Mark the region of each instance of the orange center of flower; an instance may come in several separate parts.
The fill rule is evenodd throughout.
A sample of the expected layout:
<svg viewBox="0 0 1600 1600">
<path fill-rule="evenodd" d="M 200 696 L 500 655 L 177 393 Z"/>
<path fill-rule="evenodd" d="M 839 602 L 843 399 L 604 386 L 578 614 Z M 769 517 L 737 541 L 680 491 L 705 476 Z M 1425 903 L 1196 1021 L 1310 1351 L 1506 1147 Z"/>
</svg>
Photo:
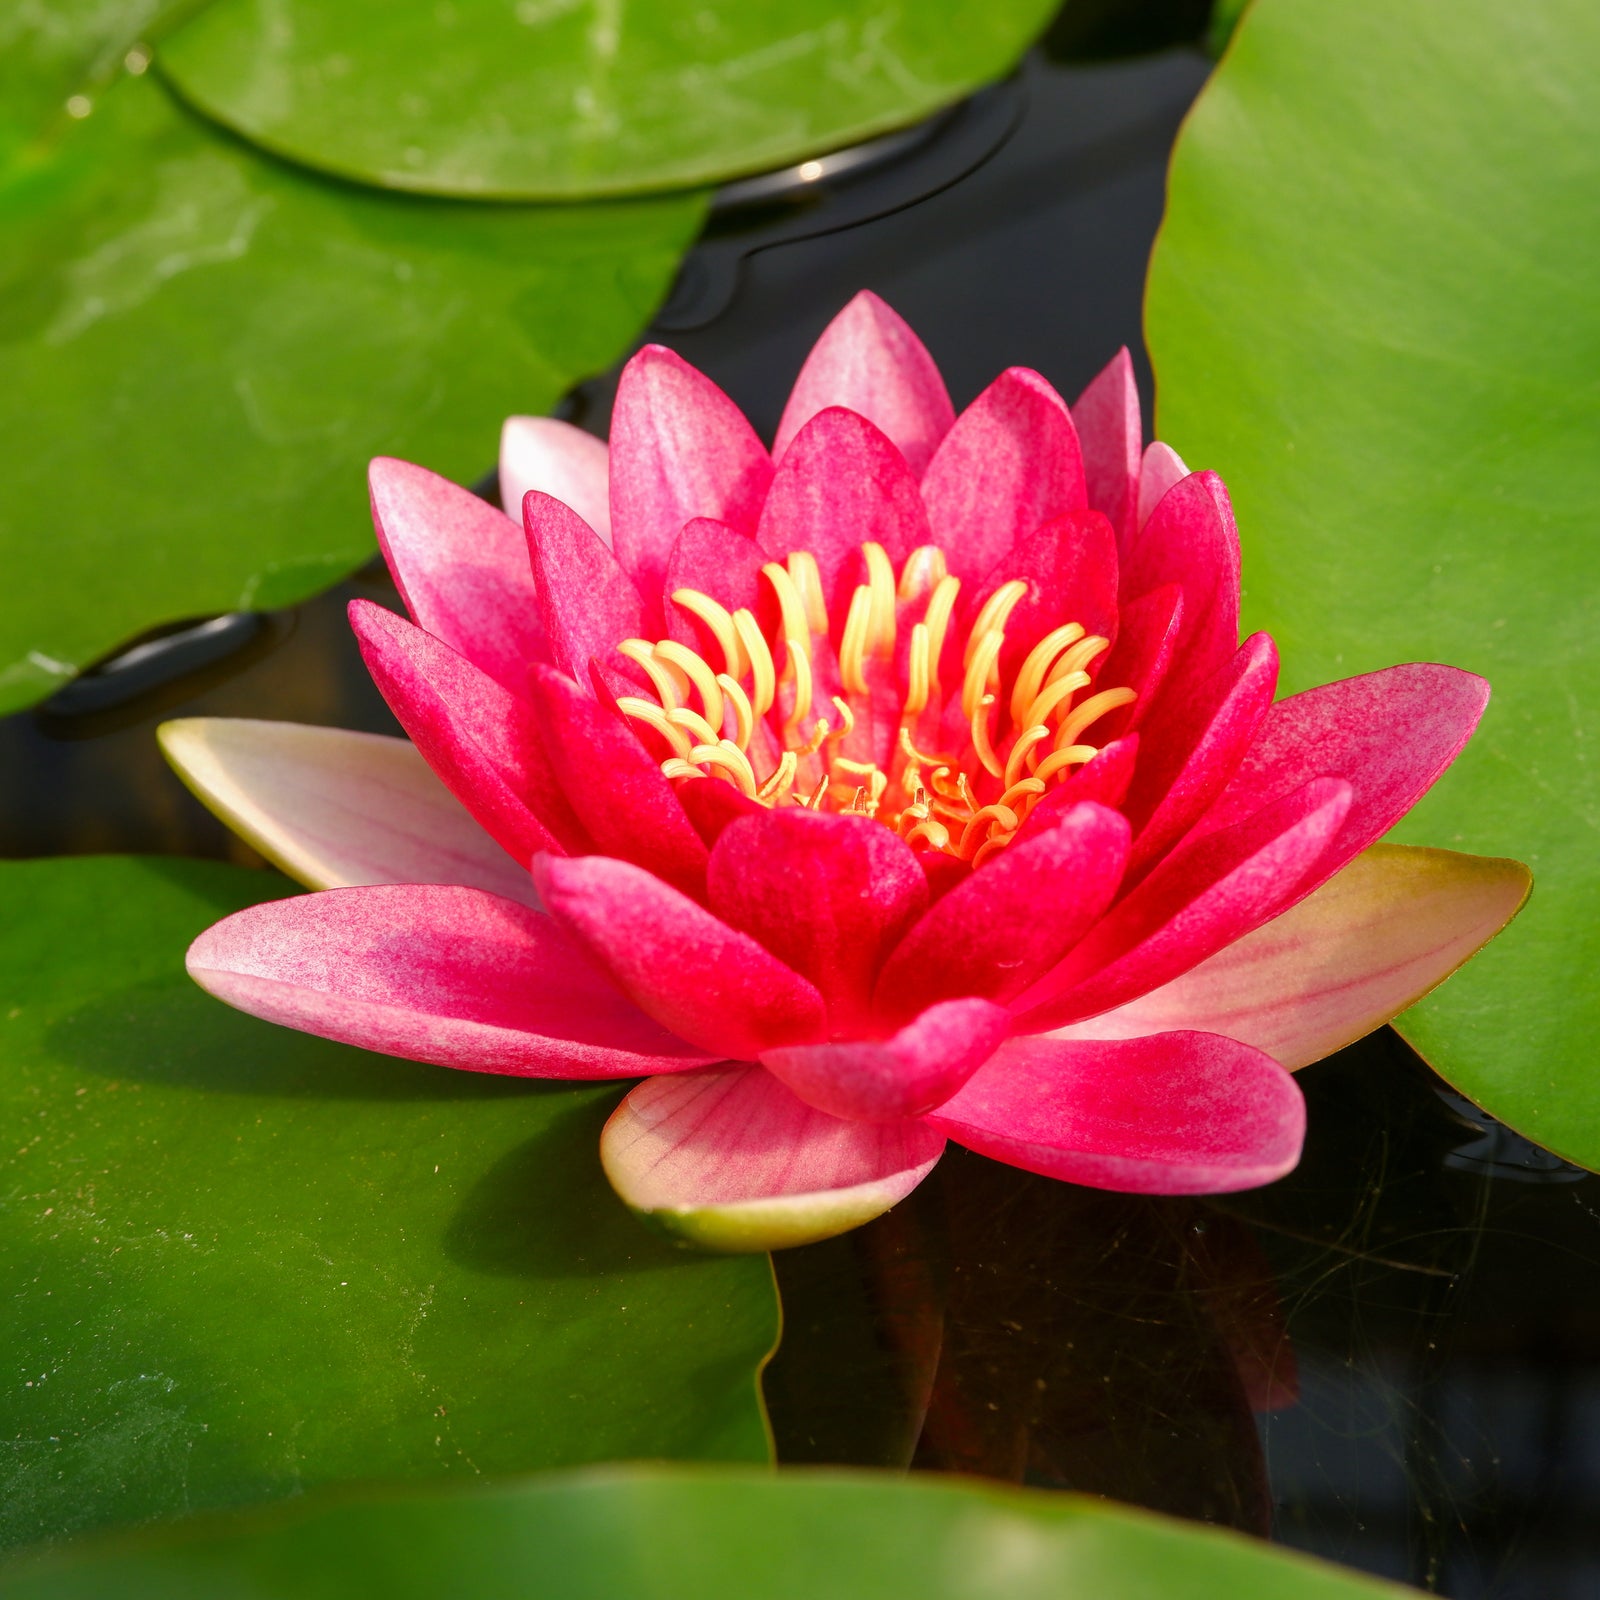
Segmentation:
<svg viewBox="0 0 1600 1600">
<path fill-rule="evenodd" d="M 953 615 L 961 586 L 936 545 L 914 550 L 897 576 L 881 544 L 861 546 L 867 578 L 852 594 L 837 641 L 832 636 L 818 564 L 807 551 L 764 566 L 776 623 L 765 631 L 749 608 L 731 612 L 700 590 L 678 589 L 671 600 L 702 624 L 722 669 L 682 642 L 627 639 L 617 648 L 643 672 L 655 694 L 620 697 L 618 707 L 670 751 L 661 768 L 670 779 L 719 777 L 768 807 L 786 804 L 875 817 L 918 849 L 940 852 L 976 864 L 1008 844 L 1040 798 L 1098 751 L 1086 737 L 1102 717 L 1136 698 L 1128 687 L 1093 691 L 1092 668 L 1110 642 L 1069 620 L 1045 633 L 1008 676 L 1002 667 L 1007 621 L 1029 588 L 1021 579 L 1004 583 L 980 606 L 960 651 L 959 700 L 954 679 Z M 949 695 L 941 681 L 941 662 L 951 680 Z"/>
</svg>

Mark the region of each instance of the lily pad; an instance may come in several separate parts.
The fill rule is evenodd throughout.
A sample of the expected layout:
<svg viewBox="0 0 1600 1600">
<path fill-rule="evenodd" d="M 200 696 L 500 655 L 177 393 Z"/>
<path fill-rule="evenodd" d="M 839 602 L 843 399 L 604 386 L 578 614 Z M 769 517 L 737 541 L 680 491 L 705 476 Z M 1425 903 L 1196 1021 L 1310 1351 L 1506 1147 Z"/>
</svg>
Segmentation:
<svg viewBox="0 0 1600 1600">
<path fill-rule="evenodd" d="M 216 1600 L 246 1594 L 257 1600 L 495 1600 L 517 1593 L 565 1600 L 893 1600 L 910 1594 L 938 1600 L 1004 1595 L 1010 1600 L 1146 1600 L 1357 1600 L 1412 1592 L 1219 1530 L 1169 1520 L 1086 1496 L 986 1489 L 970 1483 L 836 1473 L 694 1472 L 657 1468 L 574 1475 L 466 1494 L 367 1498 L 271 1518 L 221 1520 L 189 1535 L 52 1563 L 45 1570 L 0 1581 L 0 1600 Z"/>
<path fill-rule="evenodd" d="M 1058 7 L 1057 0 L 701 0 L 455 0 L 439 5 L 397 5 L 381 0 L 218 0 L 163 45 L 160 67 L 194 104 L 267 148 L 340 174 L 421 192 L 524 198 L 580 197 L 678 187 L 778 167 L 915 121 L 1009 71 Z"/>
<path fill-rule="evenodd" d="M 1600 1025 L 1600 762 L 1600 564 L 1595 557 L 1600 495 L 1600 305 L 1592 288 L 1600 244 L 1600 193 L 1593 153 L 1600 145 L 1600 11 L 1588 0 L 1532 0 L 1514 7 L 1395 6 L 1382 0 L 1256 0 L 1185 128 L 1174 158 L 1168 210 L 1151 269 L 1146 321 L 1159 381 L 1161 434 L 1193 465 L 1218 469 L 1234 494 L 1245 544 L 1248 624 L 1277 634 L 1287 690 L 1405 660 L 1446 661 L 1486 675 L 1495 696 L 1476 739 L 1397 837 L 1529 862 L 1536 887 L 1527 913 L 1464 970 L 1396 1024 L 1442 1075 L 1495 1116 L 1567 1158 L 1600 1168 L 1600 1109 L 1592 1047 Z"/>
<path fill-rule="evenodd" d="M 0 1222 L 3 1480 L 0 1543 L 14 1547 L 94 1528 L 296 1495 L 326 1482 L 452 1480 L 623 1457 L 765 1460 L 768 1451 L 756 1375 L 777 1334 L 776 1295 L 764 1260 L 689 1257 L 643 1230 L 607 1190 L 595 1144 L 616 1092 L 452 1072 L 377 1056 L 256 1022 L 209 1000 L 182 971 L 185 944 L 217 916 L 291 890 L 277 875 L 193 861 L 108 857 L 1 863 L 0 1087 L 7 1131 Z"/>
<path fill-rule="evenodd" d="M 373 553 L 363 468 L 371 454 L 394 453 L 466 481 L 483 471 L 506 413 L 546 410 L 575 379 L 609 364 L 645 323 L 703 218 L 704 196 L 564 208 L 484 206 L 428 200 L 342 185 L 264 157 L 181 106 L 153 75 L 122 77 L 55 141 L 0 178 L 0 482 L 0 713 L 28 705 L 126 638 L 175 618 L 294 603 L 338 579 Z"/>
</svg>

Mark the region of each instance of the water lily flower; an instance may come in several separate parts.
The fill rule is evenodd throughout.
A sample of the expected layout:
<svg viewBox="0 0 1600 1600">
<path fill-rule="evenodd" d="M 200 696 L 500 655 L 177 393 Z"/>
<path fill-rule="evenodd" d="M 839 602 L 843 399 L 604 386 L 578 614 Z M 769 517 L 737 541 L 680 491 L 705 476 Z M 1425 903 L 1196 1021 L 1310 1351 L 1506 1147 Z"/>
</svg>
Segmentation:
<svg viewBox="0 0 1600 1600">
<path fill-rule="evenodd" d="M 797 1244 L 859 1225 L 908 1194 L 953 1140 L 994 1159 L 1075 1183 L 1147 1193 L 1216 1193 L 1270 1182 L 1298 1160 L 1305 1115 L 1293 1070 L 1379 1026 L 1444 978 L 1508 920 L 1528 891 L 1521 865 L 1432 850 L 1375 845 L 1453 760 L 1484 710 L 1485 682 L 1445 665 L 1396 666 L 1275 701 L 1278 655 L 1265 633 L 1239 641 L 1240 547 L 1223 483 L 1142 437 L 1131 363 L 1121 352 L 1070 408 L 1035 371 L 1007 370 L 956 417 L 933 359 L 886 304 L 858 295 L 808 355 L 769 451 L 727 395 L 668 349 L 645 347 L 622 372 L 608 446 L 557 420 L 513 419 L 503 437 L 502 494 L 520 522 L 416 465 L 378 459 L 369 476 L 378 537 L 411 619 L 358 600 L 350 613 L 367 665 L 411 740 L 228 720 L 169 723 L 164 748 L 187 782 L 238 831 L 315 892 L 238 912 L 195 941 L 188 969 L 210 993 L 259 1017 L 382 1052 L 469 1070 L 568 1079 L 639 1079 L 605 1127 L 600 1158 L 623 1200 L 695 1242 L 727 1250 Z"/>
</svg>

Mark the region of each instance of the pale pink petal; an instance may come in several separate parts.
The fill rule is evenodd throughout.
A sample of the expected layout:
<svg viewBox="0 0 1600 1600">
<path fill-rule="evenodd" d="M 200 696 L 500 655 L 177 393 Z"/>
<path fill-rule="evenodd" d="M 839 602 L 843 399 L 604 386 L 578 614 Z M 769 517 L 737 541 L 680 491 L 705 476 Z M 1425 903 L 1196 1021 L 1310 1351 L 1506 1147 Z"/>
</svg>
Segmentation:
<svg viewBox="0 0 1600 1600">
<path fill-rule="evenodd" d="M 524 864 L 541 850 L 582 848 L 588 838 L 568 805 L 528 705 L 432 635 L 368 601 L 351 601 L 349 616 L 366 665 L 382 695 L 432 769 L 473 816 L 514 859 Z"/>
<path fill-rule="evenodd" d="M 1107 516 L 1117 534 L 1119 545 L 1125 548 L 1132 533 L 1140 471 L 1142 427 L 1139 399 L 1130 354 L 1124 346 L 1086 388 L 1071 409 L 1082 450 L 1089 507 Z"/>
<path fill-rule="evenodd" d="M 934 455 L 921 484 L 934 540 L 942 546 L 951 571 L 969 585 L 983 578 L 1012 545 L 1046 521 L 1087 507 L 1080 447 L 1066 404 L 1039 373 L 1013 367 L 1002 374 L 960 415 Z"/>
<path fill-rule="evenodd" d="M 1101 1013 L 1164 984 L 1288 908 L 1317 882 L 1321 858 L 1341 828 L 1350 803 L 1350 786 L 1336 779 L 1315 779 L 1294 794 L 1229 829 L 1181 846 L 1115 907 L 1059 965 L 1013 1003 L 1027 1028 L 1037 1032 Z"/>
<path fill-rule="evenodd" d="M 863 290 L 833 319 L 806 359 L 779 423 L 773 447 L 774 459 L 781 461 L 792 440 L 812 417 L 831 406 L 844 407 L 868 419 L 893 442 L 918 478 L 955 419 L 952 405 L 936 364 L 908 325 L 874 293 Z"/>
<path fill-rule="evenodd" d="M 746 933 L 817 987 L 828 1007 L 830 1031 L 837 1036 L 865 1021 L 874 982 L 885 957 L 927 906 L 927 883 L 914 853 L 897 834 L 870 818 L 790 808 L 760 811 L 726 826 L 718 838 L 707 871 L 708 904 L 717 917 Z"/>
<path fill-rule="evenodd" d="M 1004 1008 L 976 998 L 938 1002 L 885 1040 L 854 1039 L 770 1049 L 762 1053 L 761 1063 L 809 1105 L 845 1119 L 886 1122 L 917 1116 L 948 1100 L 1006 1039 L 1011 1018 Z"/>
<path fill-rule="evenodd" d="M 479 890 L 455 886 L 405 885 L 341 889 L 253 906 L 224 919 L 203 933 L 189 949 L 188 971 L 203 988 L 229 1004 L 269 1021 L 380 1052 L 467 1070 L 540 1077 L 605 1078 L 681 1070 L 709 1059 L 647 1019 L 610 984 L 546 915 Z"/>
<path fill-rule="evenodd" d="M 575 679 L 586 681 L 591 657 L 618 668 L 627 664 L 614 651 L 622 640 L 639 636 L 645 629 L 645 610 L 639 592 L 610 549 L 572 509 L 549 495 L 532 490 L 521 503 L 527 543 L 537 584 L 540 610 L 554 665 Z"/>
<path fill-rule="evenodd" d="M 186 718 L 165 723 L 157 730 L 163 752 L 188 787 L 236 833 L 293 878 L 313 889 L 396 883 L 444 883 L 473 886 L 523 903 L 538 904 L 531 877 L 471 818 L 406 739 L 308 725 L 229 718 Z"/>
<path fill-rule="evenodd" d="M 1128 1038 L 1180 1028 L 1227 1034 L 1266 1052 L 1292 1070 L 1321 1059 L 1391 1020 L 1451 974 L 1510 920 L 1527 896 L 1532 876 L 1520 862 L 1405 846 L 1373 845 L 1299 904 L 1160 988 L 1107 1013 L 1061 1030 L 1060 1038 Z"/>
<path fill-rule="evenodd" d="M 1267 1055 L 1230 1039 L 1191 1031 L 1130 1040 L 1077 1042 L 1045 1037 L 1013 1039 L 926 1121 L 958 1143 L 1024 1170 L 1093 1187 L 1148 1194 L 1222 1193 L 1259 1186 L 1289 1172 L 1298 1160 L 1304 1133 L 1304 1102 L 1292 1077 Z"/>
<path fill-rule="evenodd" d="M 1192 675 L 1205 678 L 1232 656 L 1239 643 L 1240 555 L 1237 530 L 1225 486 L 1214 472 L 1198 472 L 1183 479 L 1168 492 L 1132 543 L 1122 569 L 1122 594 L 1130 601 L 1173 582 L 1182 589 L 1183 605 L 1172 677 Z"/>
<path fill-rule="evenodd" d="M 1489 700 L 1489 683 L 1473 674 L 1441 664 L 1406 664 L 1331 683 L 1281 700 L 1268 710 L 1238 771 L 1195 831 L 1205 833 L 1225 828 L 1319 774 L 1336 775 L 1350 784 L 1354 795 L 1349 815 L 1323 866 L 1331 873 L 1399 821 L 1450 765 L 1472 734 Z"/>
<path fill-rule="evenodd" d="M 658 593 L 669 554 L 683 524 L 696 517 L 709 517 L 752 535 L 772 472 L 771 459 L 740 410 L 717 386 L 670 350 L 649 344 L 630 359 L 621 376 L 613 410 L 610 445 L 610 507 L 615 552 L 646 597 Z"/>
<path fill-rule="evenodd" d="M 762 1251 L 804 1244 L 843 1233 L 883 1213 L 912 1191 L 942 1155 L 944 1139 L 919 1120 L 881 1124 L 843 1121 L 806 1105 L 760 1066 L 738 1066 L 650 1079 L 630 1092 L 604 1128 L 600 1149 L 603 1166 L 616 1192 L 630 1207 L 701 1247 L 726 1251 Z"/>
<path fill-rule="evenodd" d="M 1181 458 L 1168 445 L 1155 440 L 1146 448 L 1138 472 L 1136 527 L 1142 529 L 1160 502 L 1174 485 L 1190 473 Z"/>
<path fill-rule="evenodd" d="M 516 515 L 527 492 L 535 491 L 550 495 L 570 507 L 608 546 L 612 543 L 610 518 L 607 444 L 581 429 L 555 418 L 515 416 L 507 419 L 502 428 L 499 464 L 500 499 L 510 515 Z"/>
<path fill-rule="evenodd" d="M 885 1016 L 907 1020 L 941 999 L 970 996 L 1008 1002 L 1060 960 L 1106 910 L 1121 880 L 1130 833 L 1124 817 L 1106 807 L 1087 802 L 1066 813 L 1055 826 L 998 852 L 931 906 L 890 955 L 878 982 L 876 1005 Z"/>
<path fill-rule="evenodd" d="M 703 888 L 707 849 L 684 811 L 672 785 L 608 696 L 595 700 L 562 674 L 542 668 L 534 679 L 535 702 L 541 714 L 541 734 L 552 755 L 555 775 L 594 849 L 633 862 L 682 889 L 698 894 Z"/>
<path fill-rule="evenodd" d="M 897 571 L 912 549 L 931 541 L 928 522 L 917 482 L 896 446 L 864 416 L 832 407 L 811 418 L 797 434 L 776 471 L 761 514 L 757 538 L 762 547 L 780 559 L 795 551 L 808 551 L 816 558 L 830 609 L 839 605 L 838 587 L 855 569 L 859 547 L 870 540 L 883 546 Z"/>
<path fill-rule="evenodd" d="M 532 663 L 548 659 L 535 598 L 534 581 L 517 509 L 511 518 L 463 488 L 417 465 L 380 456 L 369 465 L 369 488 L 373 518 L 380 546 L 407 608 L 415 622 L 506 687 L 520 693 Z"/>
<path fill-rule="evenodd" d="M 631 863 L 604 857 L 560 858 L 545 855 L 534 862 L 534 879 L 547 910 L 593 957 L 637 1006 L 680 1037 L 715 1055 L 752 1060 L 770 1046 L 820 1039 L 825 1027 L 825 1010 L 815 988 L 746 935 L 730 927 L 682 893 Z"/>
</svg>

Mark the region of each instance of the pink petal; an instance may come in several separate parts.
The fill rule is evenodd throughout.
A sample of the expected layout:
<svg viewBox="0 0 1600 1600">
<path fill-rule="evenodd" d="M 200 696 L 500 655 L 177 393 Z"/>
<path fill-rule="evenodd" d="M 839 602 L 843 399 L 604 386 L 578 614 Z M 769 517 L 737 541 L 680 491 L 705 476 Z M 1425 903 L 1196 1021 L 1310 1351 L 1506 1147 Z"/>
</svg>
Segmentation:
<svg viewBox="0 0 1600 1600">
<path fill-rule="evenodd" d="M 1238 768 L 1274 698 L 1279 668 L 1277 650 L 1270 635 L 1261 632 L 1249 638 L 1209 683 L 1175 683 L 1152 722 L 1147 724 L 1146 758 L 1140 763 L 1123 808 L 1136 832 L 1129 868 L 1130 876 L 1139 874 L 1168 850 L 1201 817 Z"/>
<path fill-rule="evenodd" d="M 726 668 L 726 658 L 710 629 L 689 609 L 672 601 L 672 596 L 685 588 L 713 598 L 730 614 L 744 607 L 756 615 L 762 599 L 761 570 L 770 558 L 754 539 L 712 519 L 694 519 L 683 526 L 668 558 L 663 584 L 664 625 L 668 636 L 695 650 L 716 669 Z"/>
<path fill-rule="evenodd" d="M 513 692 L 522 692 L 530 664 L 547 658 L 526 545 L 517 523 L 467 490 L 417 465 L 380 456 L 369 465 L 369 488 L 373 518 L 383 555 L 414 621 Z"/>
<path fill-rule="evenodd" d="M 628 1093 L 601 1136 L 600 1157 L 613 1187 L 627 1204 L 701 1247 L 729 1251 L 760 1251 L 804 1244 L 843 1233 L 881 1214 L 909 1194 L 935 1165 L 945 1140 L 920 1121 L 880 1124 L 842 1121 L 807 1106 L 761 1067 L 742 1066 L 650 1079 Z"/>
<path fill-rule="evenodd" d="M 1268 710 L 1238 771 L 1197 830 L 1208 833 L 1228 826 L 1321 773 L 1346 780 L 1354 791 L 1351 810 L 1323 865 L 1326 874 L 1336 870 L 1402 818 L 1447 768 L 1471 736 L 1487 704 L 1490 688 L 1484 679 L 1449 666 L 1412 663 L 1338 681 L 1283 699 Z"/>
<path fill-rule="evenodd" d="M 541 1077 L 606 1078 L 682 1070 L 708 1060 L 652 1023 L 623 998 L 545 915 L 478 890 L 464 887 L 406 885 L 342 889 L 255 906 L 226 918 L 201 934 L 188 951 L 188 971 L 203 988 L 228 1004 L 273 1022 L 375 1051 L 467 1070 Z"/>
<path fill-rule="evenodd" d="M 717 386 L 670 350 L 651 344 L 638 352 L 623 369 L 613 410 L 610 451 L 610 501 L 615 551 L 645 596 L 657 594 L 671 548 L 685 521 L 708 516 L 752 534 L 771 475 L 771 460 L 740 410 Z"/>
<path fill-rule="evenodd" d="M 609 547 L 612 543 L 609 498 L 609 453 L 607 444 L 573 425 L 550 417 L 508 417 L 502 428 L 499 464 L 499 486 L 502 506 L 518 510 L 528 492 L 536 491 L 551 496 L 569 506 Z"/>
<path fill-rule="evenodd" d="M 1376 844 L 1294 907 L 1155 991 L 1062 1032 L 1072 1038 L 1124 1038 L 1188 1027 L 1227 1035 L 1265 1051 L 1291 1070 L 1321 1059 L 1391 1020 L 1451 974 L 1509 921 L 1527 897 L 1532 877 L 1520 862 L 1405 846 Z"/>
<path fill-rule="evenodd" d="M 1181 846 L 1120 902 L 1060 964 L 1013 1005 L 1031 1031 L 1040 1031 L 1101 1013 L 1164 984 L 1286 909 L 1306 891 L 1324 853 L 1341 828 L 1350 803 L 1349 785 L 1335 779 L 1318 779 L 1234 827 Z"/>
<path fill-rule="evenodd" d="M 1267 1055 L 1230 1039 L 1203 1033 L 1170 1033 L 1123 1041 L 1077 1042 L 1045 1037 L 1019 1038 L 1008 1043 L 949 1101 L 926 1119 L 931 1126 L 972 1150 L 1029 1171 L 1092 1187 L 1147 1194 L 1225 1193 L 1266 1184 L 1292 1169 L 1300 1156 L 1305 1124 L 1304 1102 L 1292 1077 Z"/>
<path fill-rule="evenodd" d="M 715 846 L 726 827 L 739 818 L 765 815 L 768 809 L 761 802 L 749 798 L 733 785 L 719 778 L 691 778 L 675 784 L 677 798 L 691 824 L 709 849 Z"/>
<path fill-rule="evenodd" d="M 1122 574 L 1122 594 L 1131 600 L 1169 583 L 1177 583 L 1183 592 L 1183 609 L 1176 658 L 1178 672 L 1203 678 L 1218 669 L 1238 648 L 1240 575 L 1238 535 L 1225 487 L 1215 473 L 1201 472 L 1186 477 L 1164 497 L 1131 546 Z"/>
<path fill-rule="evenodd" d="M 772 453 L 780 463 L 793 439 L 813 416 L 830 407 L 843 407 L 868 419 L 895 444 L 915 476 L 922 476 L 938 444 L 954 422 L 954 411 L 936 365 L 910 327 L 874 293 L 863 290 L 835 317 L 806 358 L 779 424 Z"/>
<path fill-rule="evenodd" d="M 762 811 L 731 824 L 719 836 L 707 873 L 708 903 L 717 916 L 750 936 L 818 988 L 828 1006 L 830 1030 L 835 1034 L 856 1028 L 866 1017 L 873 985 L 885 957 L 927 907 L 927 884 L 914 852 L 893 831 L 870 818 L 814 812 L 795 807 Z"/>
<path fill-rule="evenodd" d="M 1035 645 L 1064 621 L 1077 621 L 1087 633 L 1115 639 L 1118 625 L 1116 540 L 1111 524 L 1097 511 L 1081 510 L 1051 520 L 1017 540 L 974 591 L 968 615 L 974 615 L 980 603 L 1007 581 L 1024 580 L 1029 588 L 1007 617 L 1000 663 L 1003 682 L 1011 679 Z"/>
<path fill-rule="evenodd" d="M 1041 799 L 1030 813 L 1015 836 L 1013 845 L 1057 825 L 1068 810 L 1085 800 L 1114 809 L 1120 807 L 1136 770 L 1139 735 L 1131 734 L 1103 747 L 1094 757 Z"/>
<path fill-rule="evenodd" d="M 1174 485 L 1190 473 L 1181 458 L 1165 443 L 1154 441 L 1146 449 L 1138 472 L 1136 526 L 1142 529 L 1160 502 Z"/>
<path fill-rule="evenodd" d="M 526 703 L 428 633 L 369 601 L 355 600 L 348 612 L 365 663 L 379 690 L 431 768 L 469 812 L 513 858 L 524 865 L 539 851 L 583 848 L 586 835 L 568 805 Z"/>
<path fill-rule="evenodd" d="M 552 496 L 531 490 L 522 505 L 527 544 L 537 584 L 540 611 L 554 664 L 569 676 L 585 682 L 591 657 L 614 666 L 623 664 L 614 649 L 622 640 L 639 636 L 645 629 L 644 609 L 639 592 L 611 550 L 573 510 Z"/>
<path fill-rule="evenodd" d="M 1142 427 L 1139 401 L 1130 354 L 1124 346 L 1082 393 L 1071 411 L 1081 445 L 1089 507 L 1105 515 L 1116 531 L 1119 545 L 1125 548 L 1132 533 L 1140 471 Z"/>
<path fill-rule="evenodd" d="M 1154 708 L 1161 704 L 1182 629 L 1183 597 L 1181 586 L 1169 583 L 1121 606 L 1115 642 L 1098 673 L 1099 685 L 1132 688 L 1138 697 L 1131 705 L 1111 711 L 1096 727 L 1096 738 L 1119 737 L 1140 728 Z"/>
<path fill-rule="evenodd" d="M 1005 1040 L 1009 1031 L 1010 1015 L 1001 1007 L 979 999 L 958 999 L 934 1005 L 885 1041 L 861 1039 L 768 1049 L 761 1058 L 763 1064 L 805 1103 L 839 1118 L 888 1123 L 919 1115 L 948 1100 Z"/>
<path fill-rule="evenodd" d="M 897 570 L 912 549 L 931 540 L 927 518 L 916 481 L 900 452 L 874 424 L 851 411 L 831 407 L 811 418 L 797 433 L 776 471 L 759 521 L 758 542 L 778 559 L 804 549 L 816 557 L 830 609 L 838 602 L 837 586 L 855 569 L 858 548 L 869 540 L 883 545 Z"/>
<path fill-rule="evenodd" d="M 815 988 L 751 939 L 643 869 L 623 861 L 594 856 L 575 859 L 544 856 L 534 862 L 535 881 L 547 910 L 587 949 L 638 1007 L 680 1037 L 715 1055 L 752 1060 L 768 1047 L 820 1038 L 825 1025 L 824 1006 Z"/>
<path fill-rule="evenodd" d="M 951 571 L 969 585 L 985 576 L 1012 545 L 1046 521 L 1087 507 L 1083 466 L 1077 436 L 1066 405 L 1043 378 L 1028 369 L 1012 368 L 1003 373 L 961 414 L 936 451 L 921 485 L 934 540 L 942 546 Z"/>
<path fill-rule="evenodd" d="M 633 863 L 688 891 L 699 893 L 704 881 L 707 849 L 685 814 L 671 783 L 611 702 L 597 703 L 564 675 L 542 668 L 534 678 L 534 695 L 559 782 L 595 849 Z"/>
<path fill-rule="evenodd" d="M 391 883 L 449 883 L 486 889 L 505 898 L 537 904 L 530 876 L 472 819 L 434 775 L 414 746 L 404 739 L 307 725 L 226 718 L 183 718 L 158 728 L 162 750 L 189 788 L 235 832 L 297 881 L 316 889 Z"/>
<path fill-rule="evenodd" d="M 1117 888 L 1128 850 L 1129 826 L 1118 813 L 1091 803 L 1073 809 L 1054 828 L 1001 850 L 935 903 L 902 940 L 886 963 L 877 988 L 877 1002 L 886 1015 L 907 1020 L 941 999 L 971 996 L 1007 1002 L 1061 959 L 1105 910 Z"/>
</svg>

